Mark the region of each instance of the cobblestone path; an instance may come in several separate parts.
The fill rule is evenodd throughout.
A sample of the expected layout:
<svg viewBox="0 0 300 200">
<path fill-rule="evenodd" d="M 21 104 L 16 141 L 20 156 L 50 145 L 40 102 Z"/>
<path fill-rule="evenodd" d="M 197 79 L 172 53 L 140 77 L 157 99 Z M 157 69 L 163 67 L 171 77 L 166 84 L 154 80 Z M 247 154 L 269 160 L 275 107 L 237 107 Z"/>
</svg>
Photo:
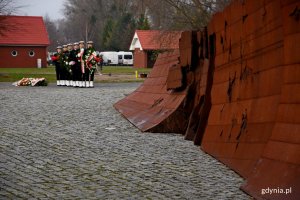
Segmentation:
<svg viewBox="0 0 300 200">
<path fill-rule="evenodd" d="M 0 199 L 162 199 L 249 199 L 249 197 L 238 188 L 244 181 L 238 175 L 216 160 L 203 152 L 189 141 L 185 141 L 181 135 L 174 134 L 142 133 L 134 127 L 113 108 L 112 104 L 134 90 L 138 85 L 137 83 L 117 84 L 98 84 L 92 89 L 86 89 L 59 87 L 52 85 L 45 87 L 14 87 L 7 83 L 0 83 Z"/>
</svg>

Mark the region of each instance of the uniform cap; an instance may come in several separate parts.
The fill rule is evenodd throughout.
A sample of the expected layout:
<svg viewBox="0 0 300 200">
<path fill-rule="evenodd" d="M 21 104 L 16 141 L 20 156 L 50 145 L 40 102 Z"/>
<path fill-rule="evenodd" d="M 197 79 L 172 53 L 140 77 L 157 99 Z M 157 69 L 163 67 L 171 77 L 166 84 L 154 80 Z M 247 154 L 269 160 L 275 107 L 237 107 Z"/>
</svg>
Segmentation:
<svg viewBox="0 0 300 200">
<path fill-rule="evenodd" d="M 93 41 L 88 41 L 87 44 L 93 44 Z"/>
<path fill-rule="evenodd" d="M 79 41 L 79 44 L 84 44 L 86 42 L 83 41 Z"/>
<path fill-rule="evenodd" d="M 80 45 L 78 44 L 80 43 L 76 42 L 72 45 Z"/>
<path fill-rule="evenodd" d="M 65 48 L 69 45 L 63 45 L 63 48 Z"/>
<path fill-rule="evenodd" d="M 71 43 L 67 44 L 67 46 L 74 46 L 72 45 L 74 44 Z"/>
<path fill-rule="evenodd" d="M 57 46 L 56 50 L 57 49 L 62 49 L 62 46 Z"/>
</svg>

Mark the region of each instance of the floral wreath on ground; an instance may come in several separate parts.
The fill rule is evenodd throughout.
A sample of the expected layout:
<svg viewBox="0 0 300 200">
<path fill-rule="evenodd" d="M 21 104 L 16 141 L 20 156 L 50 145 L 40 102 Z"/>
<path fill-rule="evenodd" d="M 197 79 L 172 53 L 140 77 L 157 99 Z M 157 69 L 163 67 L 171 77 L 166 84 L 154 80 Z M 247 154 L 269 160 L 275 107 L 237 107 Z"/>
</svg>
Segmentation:
<svg viewBox="0 0 300 200">
<path fill-rule="evenodd" d="M 48 84 L 45 78 L 22 78 L 22 79 L 18 81 L 13 83 L 13 85 L 18 86 L 47 86 Z"/>
</svg>

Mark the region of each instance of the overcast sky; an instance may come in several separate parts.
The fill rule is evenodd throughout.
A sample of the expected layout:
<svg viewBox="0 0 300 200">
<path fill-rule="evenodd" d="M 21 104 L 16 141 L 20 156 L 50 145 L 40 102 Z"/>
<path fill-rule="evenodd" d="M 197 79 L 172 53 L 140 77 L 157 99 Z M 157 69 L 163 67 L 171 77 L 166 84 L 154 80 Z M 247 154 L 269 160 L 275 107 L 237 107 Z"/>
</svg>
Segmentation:
<svg viewBox="0 0 300 200">
<path fill-rule="evenodd" d="M 47 13 L 51 20 L 54 20 L 62 18 L 63 18 L 63 10 L 62 12 L 64 0 L 13 0 L 16 2 L 16 6 L 20 6 L 22 8 L 20 8 L 16 11 L 16 15 L 38 16 L 45 16 Z"/>
</svg>

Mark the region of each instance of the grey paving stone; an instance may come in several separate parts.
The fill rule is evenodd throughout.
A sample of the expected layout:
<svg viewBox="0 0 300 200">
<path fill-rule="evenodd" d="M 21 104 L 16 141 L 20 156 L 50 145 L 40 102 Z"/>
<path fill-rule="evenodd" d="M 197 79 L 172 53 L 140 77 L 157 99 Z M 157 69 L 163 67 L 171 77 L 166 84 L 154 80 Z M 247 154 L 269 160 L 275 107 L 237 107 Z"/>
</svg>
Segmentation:
<svg viewBox="0 0 300 200">
<path fill-rule="evenodd" d="M 0 83 L 0 195 L 1 199 L 24 199 L 28 198 L 37 199 L 249 199 L 249 197 L 238 188 L 244 182 L 241 177 L 213 158 L 203 152 L 189 141 L 184 140 L 183 136 L 175 134 L 142 133 L 134 127 L 115 110 L 112 105 L 126 94 L 130 93 L 138 87 L 138 83 L 112 84 L 96 84 L 94 89 L 85 89 L 50 86 L 44 87 L 15 87 L 5 83 Z"/>
</svg>

